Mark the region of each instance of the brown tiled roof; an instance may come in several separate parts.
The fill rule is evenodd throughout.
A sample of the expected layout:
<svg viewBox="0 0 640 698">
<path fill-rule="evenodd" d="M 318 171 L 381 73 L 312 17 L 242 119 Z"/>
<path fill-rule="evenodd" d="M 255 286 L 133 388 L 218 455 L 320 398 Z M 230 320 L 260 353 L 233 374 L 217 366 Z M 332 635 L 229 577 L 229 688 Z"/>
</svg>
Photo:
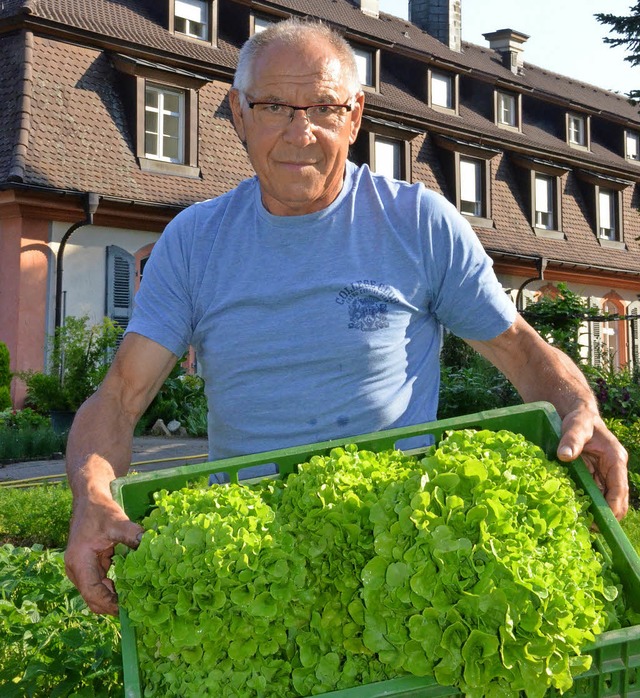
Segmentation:
<svg viewBox="0 0 640 698">
<path fill-rule="evenodd" d="M 0 98 L 0 183 L 11 175 L 26 184 L 78 191 L 94 191 L 103 196 L 169 205 L 184 205 L 220 194 L 252 171 L 230 123 L 226 95 L 229 83 L 215 77 L 220 73 L 230 75 L 239 50 L 222 25 L 217 48 L 168 33 L 160 18 L 161 0 L 4 0 L 0 4 L 0 29 L 25 20 L 34 31 L 33 80 L 23 81 L 24 34 L 0 34 L 0 63 L 3 67 Z M 379 19 L 363 14 L 351 0 L 262 0 L 259 7 L 321 17 L 344 29 L 351 39 L 376 40 L 379 45 L 425 62 L 435 61 L 460 71 L 464 82 L 469 72 L 490 83 L 510 85 L 530 99 L 550 97 L 560 108 L 583 108 L 598 117 L 598 111 L 620 124 L 631 123 L 640 128 L 639 111 L 619 95 L 525 64 L 521 75 L 513 75 L 492 50 L 466 43 L 458 54 L 405 20 L 381 13 Z M 103 46 L 209 75 L 212 80 L 199 90 L 199 163 L 202 180 L 141 172 L 136 160 L 120 77 Z M 384 58 L 380 93 L 367 93 L 368 113 L 394 121 L 408 123 L 427 133 L 416 138 L 424 149 L 414 167 L 414 175 L 442 190 L 446 188 L 431 134 L 451 132 L 462 139 L 498 144 L 503 151 L 520 150 L 603 170 L 611 169 L 640 179 L 640 169 L 597 141 L 589 154 L 571 149 L 562 138 L 532 121 L 526 108 L 522 134 L 499 129 L 492 120 L 464 102 L 457 116 L 434 111 L 408 88 Z M 560 261 L 615 266 L 620 269 L 638 267 L 640 224 L 637 195 L 632 186 L 625 190 L 627 251 L 602 250 L 590 226 L 592 217 L 573 173 L 565 176 L 567 210 L 563 218 L 567 241 L 538 238 L 532 232 L 509 156 L 496 157 L 497 177 L 492 178 L 495 229 L 477 229 L 482 241 L 488 249 L 534 256 L 543 255 Z M 62 43 L 55 38 L 76 31 L 79 41 Z M 27 135 L 27 148 L 20 147 Z"/>
</svg>

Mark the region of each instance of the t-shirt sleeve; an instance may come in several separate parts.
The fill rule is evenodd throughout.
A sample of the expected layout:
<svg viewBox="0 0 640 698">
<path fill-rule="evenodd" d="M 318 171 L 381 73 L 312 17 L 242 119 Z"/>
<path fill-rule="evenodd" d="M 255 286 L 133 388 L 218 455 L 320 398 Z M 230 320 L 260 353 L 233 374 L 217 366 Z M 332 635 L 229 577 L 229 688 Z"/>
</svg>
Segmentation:
<svg viewBox="0 0 640 698">
<path fill-rule="evenodd" d="M 134 310 L 127 328 L 127 333 L 132 332 L 142 335 L 160 344 L 179 357 L 183 355 L 191 341 L 192 331 L 193 305 L 189 279 L 189 244 L 190 230 L 193 230 L 193 213 L 187 210 L 176 217 L 167 227 L 154 247 L 144 270 L 144 275 L 134 301 Z"/>
<path fill-rule="evenodd" d="M 508 329 L 515 320 L 517 313 L 515 306 L 502 287 L 495 274 L 492 260 L 485 251 L 468 221 L 447 201 L 438 195 L 428 192 L 421 210 L 431 233 L 427 241 L 427 266 L 431 284 L 431 310 L 443 326 L 461 338 L 480 341 L 492 339 Z"/>
</svg>

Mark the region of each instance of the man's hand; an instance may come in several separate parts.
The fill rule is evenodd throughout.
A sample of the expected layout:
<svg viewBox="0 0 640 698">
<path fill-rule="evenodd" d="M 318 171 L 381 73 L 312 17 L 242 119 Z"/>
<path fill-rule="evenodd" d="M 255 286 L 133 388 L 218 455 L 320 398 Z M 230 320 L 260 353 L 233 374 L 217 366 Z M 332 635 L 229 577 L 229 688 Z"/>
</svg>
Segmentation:
<svg viewBox="0 0 640 698">
<path fill-rule="evenodd" d="M 602 419 L 586 410 L 576 409 L 565 416 L 562 422 L 562 436 L 557 451 L 558 458 L 563 461 L 569 461 L 581 456 L 617 519 L 621 519 L 627 514 L 629 493 L 627 467 L 628 454 L 612 433 L 607 428 Z"/>
<path fill-rule="evenodd" d="M 65 555 L 65 566 L 67 575 L 78 589 L 90 609 L 96 613 L 118 615 L 117 598 L 112 581 L 107 577 L 114 551 L 115 544 L 121 542 L 134 549 L 138 547 L 140 535 L 143 531 L 142 527 L 130 521 L 119 506 L 111 499 L 98 504 L 91 504 L 82 499 L 76 505 L 72 519 L 68 544 Z"/>
</svg>

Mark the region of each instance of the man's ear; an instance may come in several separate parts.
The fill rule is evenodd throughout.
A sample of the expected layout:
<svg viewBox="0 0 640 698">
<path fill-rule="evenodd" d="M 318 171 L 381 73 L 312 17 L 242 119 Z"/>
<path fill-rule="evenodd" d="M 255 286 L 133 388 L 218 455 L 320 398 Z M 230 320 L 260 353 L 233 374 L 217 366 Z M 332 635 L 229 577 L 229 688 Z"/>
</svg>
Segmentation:
<svg viewBox="0 0 640 698">
<path fill-rule="evenodd" d="M 237 89 L 232 88 L 229 93 L 229 102 L 232 114 L 232 122 L 240 140 L 244 145 L 246 142 L 246 136 L 241 105 L 241 97 L 240 93 Z"/>
<path fill-rule="evenodd" d="M 351 146 L 356 140 L 361 125 L 365 99 L 364 92 L 362 91 L 355 96 L 354 107 L 351 113 L 351 126 L 349 142 Z"/>
</svg>

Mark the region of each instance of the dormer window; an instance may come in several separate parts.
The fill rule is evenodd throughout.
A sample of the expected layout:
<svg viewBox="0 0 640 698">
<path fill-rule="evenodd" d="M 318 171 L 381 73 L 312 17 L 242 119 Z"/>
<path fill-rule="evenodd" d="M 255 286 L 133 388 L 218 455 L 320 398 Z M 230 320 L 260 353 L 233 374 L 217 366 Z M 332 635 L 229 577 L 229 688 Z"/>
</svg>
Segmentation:
<svg viewBox="0 0 640 698">
<path fill-rule="evenodd" d="M 184 136 L 185 96 L 184 91 L 172 89 L 164 86 L 147 83 L 145 90 L 145 157 L 175 163 L 182 163 L 184 159 Z"/>
<path fill-rule="evenodd" d="M 457 80 L 455 75 L 449 74 L 443 72 L 429 71 L 429 104 L 432 108 L 451 111 L 457 111 Z"/>
<path fill-rule="evenodd" d="M 588 119 L 585 115 L 570 113 L 567 116 L 567 141 L 572 147 L 585 148 L 589 148 L 589 124 Z"/>
<path fill-rule="evenodd" d="M 379 86 L 379 51 L 373 48 L 362 46 L 353 45 L 352 48 L 355 55 L 359 79 L 364 89 L 369 88 L 378 92 Z"/>
<path fill-rule="evenodd" d="M 498 126 L 505 127 L 511 129 L 520 130 L 521 126 L 520 110 L 521 102 L 520 96 L 512 93 L 497 91 L 496 96 L 495 108 L 496 114 L 496 122 Z"/>
<path fill-rule="evenodd" d="M 212 41 L 212 23 L 213 7 L 214 3 L 210 0 L 173 0 L 173 31 L 191 38 L 209 42 Z"/>
<path fill-rule="evenodd" d="M 263 15 L 253 15 L 253 25 L 252 34 L 256 34 L 264 30 L 274 23 L 275 19 L 266 17 Z"/>
<path fill-rule="evenodd" d="M 598 234 L 599 238 L 612 241 L 619 240 L 618 208 L 617 193 L 613 190 L 598 187 L 598 203 L 597 207 L 598 227 Z"/>
<path fill-rule="evenodd" d="M 637 162 L 640 161 L 640 134 L 636 133 L 637 132 L 626 131 L 625 136 L 625 155 L 626 159 Z"/>
</svg>

